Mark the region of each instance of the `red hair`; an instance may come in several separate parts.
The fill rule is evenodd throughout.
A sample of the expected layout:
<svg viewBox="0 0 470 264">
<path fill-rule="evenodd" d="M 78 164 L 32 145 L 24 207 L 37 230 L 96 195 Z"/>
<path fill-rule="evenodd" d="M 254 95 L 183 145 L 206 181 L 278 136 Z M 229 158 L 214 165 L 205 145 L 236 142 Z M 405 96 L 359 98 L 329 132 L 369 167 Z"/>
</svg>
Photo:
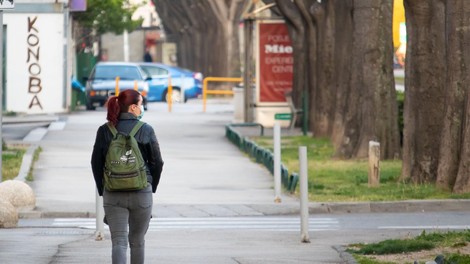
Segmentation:
<svg viewBox="0 0 470 264">
<path fill-rule="evenodd" d="M 111 122 L 116 127 L 120 113 L 124 113 L 129 111 L 129 106 L 133 104 L 137 104 L 141 96 L 140 92 L 130 89 L 120 92 L 118 96 L 113 96 L 109 98 L 106 104 L 107 106 L 107 120 Z"/>
</svg>

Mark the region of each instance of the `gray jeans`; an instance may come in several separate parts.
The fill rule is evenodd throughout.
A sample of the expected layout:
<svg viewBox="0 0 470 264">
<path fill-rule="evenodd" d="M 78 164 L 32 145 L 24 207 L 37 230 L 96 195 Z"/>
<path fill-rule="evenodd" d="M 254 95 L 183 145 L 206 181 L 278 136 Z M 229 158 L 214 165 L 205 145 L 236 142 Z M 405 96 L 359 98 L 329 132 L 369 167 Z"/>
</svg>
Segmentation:
<svg viewBox="0 0 470 264">
<path fill-rule="evenodd" d="M 112 247 L 112 264 L 125 264 L 127 259 L 127 251 L 128 243 L 130 246 L 130 256 L 131 264 L 140 264 L 144 263 L 145 255 L 145 235 L 148 229 L 151 216 L 153 202 L 151 186 L 140 191 L 130 192 L 109 192 L 105 190 L 103 196 L 103 202 L 106 220 L 111 233 Z"/>
</svg>

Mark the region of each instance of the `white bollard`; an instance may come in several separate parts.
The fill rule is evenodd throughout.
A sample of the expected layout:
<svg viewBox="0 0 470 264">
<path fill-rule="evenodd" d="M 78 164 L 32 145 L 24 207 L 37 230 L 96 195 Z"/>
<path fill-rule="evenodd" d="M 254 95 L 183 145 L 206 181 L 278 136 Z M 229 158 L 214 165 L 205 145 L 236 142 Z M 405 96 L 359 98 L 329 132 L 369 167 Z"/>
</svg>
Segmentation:
<svg viewBox="0 0 470 264">
<path fill-rule="evenodd" d="M 95 239 L 96 241 L 100 241 L 104 240 L 104 223 L 103 221 L 104 217 L 103 198 L 99 195 L 97 191 L 96 192 L 96 224 Z"/>
<path fill-rule="evenodd" d="M 280 126 L 279 122 L 276 121 L 274 124 L 273 132 L 273 136 L 274 162 L 273 160 L 274 166 L 274 183 L 275 195 L 274 202 L 277 203 L 281 203 L 281 148 L 281 135 Z"/>
<path fill-rule="evenodd" d="M 309 234 L 309 216 L 308 203 L 309 205 L 308 196 L 308 170 L 307 149 L 305 146 L 300 146 L 299 149 L 300 174 L 299 176 L 300 186 L 300 207 L 301 215 L 301 243 L 310 243 Z"/>
</svg>

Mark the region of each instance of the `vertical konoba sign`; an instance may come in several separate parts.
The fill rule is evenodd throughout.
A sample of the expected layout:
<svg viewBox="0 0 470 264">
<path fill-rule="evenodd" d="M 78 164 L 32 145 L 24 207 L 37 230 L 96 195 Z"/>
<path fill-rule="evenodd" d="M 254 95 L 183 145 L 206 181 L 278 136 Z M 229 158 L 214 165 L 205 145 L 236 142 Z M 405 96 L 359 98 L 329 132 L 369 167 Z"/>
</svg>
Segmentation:
<svg viewBox="0 0 470 264">
<path fill-rule="evenodd" d="M 58 13 L 40 13 L 36 14 L 22 13 L 10 13 L 4 15 L 4 23 L 7 27 L 6 46 L 7 57 L 6 78 L 6 111 L 30 113 L 52 113 L 65 111 L 63 106 L 64 86 L 63 62 L 64 58 L 63 50 L 64 40 L 64 19 L 63 14 Z"/>
<path fill-rule="evenodd" d="M 257 29 L 258 35 L 258 50 L 257 71 L 258 97 L 257 103 L 262 105 L 271 104 L 279 105 L 279 103 L 285 102 L 285 92 L 292 90 L 293 66 L 293 58 L 292 54 L 293 50 L 286 26 L 284 21 L 259 21 Z"/>
<path fill-rule="evenodd" d="M 28 108 L 31 109 L 37 107 L 42 110 L 43 108 L 40 101 L 38 96 L 39 96 L 42 90 L 41 70 L 40 57 L 40 43 L 39 32 L 38 28 L 36 24 L 38 17 L 34 16 L 35 17 L 28 17 L 28 25 L 27 48 L 27 58 L 26 62 L 28 67 L 29 80 L 28 85 L 28 93 L 32 95 Z"/>
</svg>

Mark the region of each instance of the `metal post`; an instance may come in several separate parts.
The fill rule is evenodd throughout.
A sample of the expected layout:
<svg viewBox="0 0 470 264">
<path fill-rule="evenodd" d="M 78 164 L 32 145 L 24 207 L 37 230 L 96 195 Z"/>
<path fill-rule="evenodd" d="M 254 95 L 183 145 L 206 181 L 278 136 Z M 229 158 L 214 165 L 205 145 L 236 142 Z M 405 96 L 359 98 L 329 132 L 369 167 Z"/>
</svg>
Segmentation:
<svg viewBox="0 0 470 264">
<path fill-rule="evenodd" d="M 254 20 L 251 18 L 246 18 L 244 21 L 244 38 L 245 46 L 244 65 L 245 65 L 243 82 L 244 86 L 244 122 L 253 122 L 253 111 L 252 106 L 254 102 L 253 95 L 252 81 L 253 79 L 253 69 L 252 65 L 253 61 L 253 28 Z"/>
<path fill-rule="evenodd" d="M 63 98 L 63 108 L 66 109 L 67 107 L 67 103 L 68 95 L 70 92 L 69 80 L 70 80 L 68 63 L 69 63 L 69 30 L 69 9 L 67 4 L 64 4 L 63 8 L 64 16 L 64 26 L 63 31 L 64 29 L 63 36 L 64 34 L 63 55 L 63 91 L 64 89 Z"/>
<path fill-rule="evenodd" d="M 307 152 L 307 148 L 304 146 L 300 146 L 299 149 L 300 174 L 300 196 L 301 218 L 301 243 L 310 243 L 309 236 L 309 222 L 308 199 L 308 171 Z"/>
<path fill-rule="evenodd" d="M 167 98 L 166 98 L 168 106 L 168 111 L 171 112 L 172 112 L 172 108 L 173 98 L 172 99 L 173 94 L 173 90 L 171 76 L 169 76 L 168 79 L 168 83 Z"/>
<path fill-rule="evenodd" d="M 103 198 L 99 195 L 97 191 L 96 192 L 96 226 L 95 239 L 96 241 L 100 241 L 104 240 L 104 223 L 103 221 L 104 217 Z"/>
<path fill-rule="evenodd" d="M 3 16 L 3 12 L 4 11 L 0 10 L 0 138 L 2 142 L 2 147 L 0 147 L 0 167 L 1 169 L 3 165 L 2 163 L 3 151 L 3 135 L 2 131 L 3 121 L 3 65 Z M 2 175 L 2 170 L 0 169 L 0 182 L 4 181 L 3 180 Z"/>
<path fill-rule="evenodd" d="M 273 133 L 273 141 L 274 147 L 273 145 L 274 153 L 274 177 L 275 195 L 274 202 L 277 203 L 281 203 L 281 171 L 280 173 L 281 167 L 281 139 L 280 141 L 281 136 L 280 125 L 278 121 L 277 120 L 274 124 Z"/>
<path fill-rule="evenodd" d="M 123 48 L 124 60 L 125 62 L 129 62 L 129 43 L 128 32 L 126 28 L 123 33 Z"/>
<path fill-rule="evenodd" d="M 2 145 L 0 148 L 0 169 L 3 165 L 2 166 L 3 149 L 2 151 L 3 145 L 3 135 L 2 131 L 3 121 L 3 88 L 4 90 L 3 83 L 3 77 L 4 79 L 3 72 L 3 37 L 3 9 L 14 9 L 14 1 L 3 1 L 1 2 L 0 3 L 0 35 L 0 138 Z M 2 182 L 3 181 L 1 169 L 0 170 L 0 182 Z"/>
<path fill-rule="evenodd" d="M 115 79 L 115 96 L 119 96 L 120 88 L 119 86 L 120 78 L 118 75 Z"/>
<path fill-rule="evenodd" d="M 308 127 L 308 110 L 309 110 L 307 106 L 308 106 L 308 91 L 304 91 L 302 94 L 302 127 L 303 135 L 305 136 L 307 135 Z"/>
</svg>

